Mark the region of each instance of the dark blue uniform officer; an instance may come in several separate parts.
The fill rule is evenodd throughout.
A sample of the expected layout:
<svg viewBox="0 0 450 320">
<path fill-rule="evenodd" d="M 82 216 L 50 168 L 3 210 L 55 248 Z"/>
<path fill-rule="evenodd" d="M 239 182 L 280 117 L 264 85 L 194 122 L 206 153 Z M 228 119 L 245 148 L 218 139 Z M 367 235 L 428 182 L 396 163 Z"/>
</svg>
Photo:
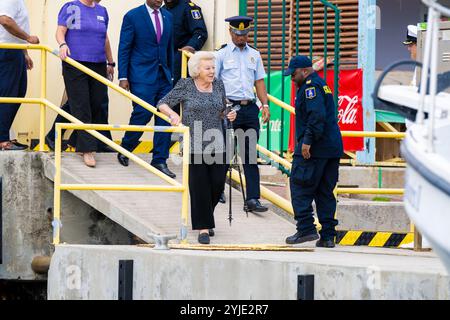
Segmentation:
<svg viewBox="0 0 450 320">
<path fill-rule="evenodd" d="M 193 52 L 201 50 L 208 37 L 208 34 L 201 8 L 189 0 L 165 0 L 165 4 L 166 8 L 173 16 L 174 42 L 174 86 L 181 77 L 181 52 L 178 50 L 181 49 Z"/>
<path fill-rule="evenodd" d="M 314 221 L 312 203 L 313 199 L 315 202 L 319 221 L 322 226 L 320 233 L 320 239 L 315 245 L 319 247 L 334 247 L 336 232 L 335 228 L 338 223 L 335 216 L 337 202 L 333 192 L 338 181 L 339 163 L 340 159 L 343 154 L 343 146 L 341 133 L 337 123 L 336 110 L 332 92 L 323 79 L 313 70 L 311 60 L 304 56 L 298 56 L 291 59 L 289 68 L 285 71 L 285 75 L 290 75 L 298 88 L 295 105 L 296 113 L 296 133 L 297 145 L 295 150 L 291 173 L 290 182 L 292 203 L 297 223 L 297 233 L 285 239 L 287 244 L 296 244 L 319 239 Z"/>
</svg>

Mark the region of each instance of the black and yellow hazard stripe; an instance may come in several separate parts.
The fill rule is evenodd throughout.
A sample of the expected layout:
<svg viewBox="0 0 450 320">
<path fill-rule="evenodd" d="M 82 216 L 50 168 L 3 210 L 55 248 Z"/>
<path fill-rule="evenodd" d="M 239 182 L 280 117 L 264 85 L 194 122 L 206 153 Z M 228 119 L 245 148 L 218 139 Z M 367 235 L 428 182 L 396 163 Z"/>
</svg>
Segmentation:
<svg viewBox="0 0 450 320">
<path fill-rule="evenodd" d="M 142 153 L 149 153 L 152 151 L 153 147 L 153 142 L 151 141 L 141 141 L 138 146 L 137 146 L 133 152 L 133 153 L 137 154 Z M 170 149 L 170 153 L 179 153 L 180 149 L 180 142 L 175 142 Z M 33 151 L 39 151 L 39 142 L 37 139 L 33 139 L 31 143 L 31 148 L 29 148 Z M 75 148 L 70 147 L 65 150 L 62 151 L 69 152 L 75 152 Z M 49 149 L 47 145 L 44 146 L 44 151 L 49 151 Z M 116 143 L 120 145 L 120 141 L 115 141 Z"/>
<path fill-rule="evenodd" d="M 400 247 L 407 244 L 413 243 L 414 239 L 414 233 L 377 232 L 343 230 L 341 230 L 337 232 L 336 243 L 340 245 L 347 246 L 358 246 L 381 247 Z"/>
</svg>

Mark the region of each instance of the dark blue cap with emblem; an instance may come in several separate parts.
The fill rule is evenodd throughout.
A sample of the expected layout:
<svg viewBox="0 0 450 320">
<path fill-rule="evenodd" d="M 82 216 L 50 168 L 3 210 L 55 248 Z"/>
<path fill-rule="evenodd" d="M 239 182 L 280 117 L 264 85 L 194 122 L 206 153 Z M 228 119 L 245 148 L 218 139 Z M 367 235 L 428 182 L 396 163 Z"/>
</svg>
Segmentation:
<svg viewBox="0 0 450 320">
<path fill-rule="evenodd" d="M 238 35 L 244 35 L 248 34 L 251 30 L 250 24 L 254 20 L 250 17 L 246 16 L 234 16 L 226 19 L 225 20 L 225 21 L 230 23 L 230 27 L 233 32 Z"/>
<path fill-rule="evenodd" d="M 290 60 L 288 68 L 282 73 L 286 76 L 289 76 L 293 74 L 297 68 L 307 68 L 312 67 L 312 62 L 310 58 L 306 56 L 299 55 L 294 57 Z"/>
</svg>

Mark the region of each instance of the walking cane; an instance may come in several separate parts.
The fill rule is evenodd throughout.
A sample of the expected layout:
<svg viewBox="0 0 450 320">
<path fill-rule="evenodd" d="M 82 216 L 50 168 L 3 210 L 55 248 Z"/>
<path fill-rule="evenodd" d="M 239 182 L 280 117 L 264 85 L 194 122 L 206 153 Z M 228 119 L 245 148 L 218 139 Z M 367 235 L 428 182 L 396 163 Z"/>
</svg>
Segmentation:
<svg viewBox="0 0 450 320">
<path fill-rule="evenodd" d="M 239 156 L 239 153 L 237 148 L 237 144 L 235 140 L 235 136 L 233 127 L 231 122 L 226 118 L 227 129 L 230 132 L 229 143 L 233 145 L 233 154 L 231 158 L 228 170 L 230 182 L 229 183 L 229 215 L 228 219 L 231 227 L 232 217 L 232 183 L 231 179 L 233 167 L 233 164 L 237 166 L 241 188 L 244 204 L 244 209 L 248 218 L 248 209 L 246 203 L 246 198 L 243 181 L 242 176 L 241 168 L 240 164 L 238 160 Z M 239 105 L 232 107 L 232 104 L 227 104 L 227 109 L 231 111 L 228 112 L 234 111 L 238 112 L 240 109 Z"/>
</svg>

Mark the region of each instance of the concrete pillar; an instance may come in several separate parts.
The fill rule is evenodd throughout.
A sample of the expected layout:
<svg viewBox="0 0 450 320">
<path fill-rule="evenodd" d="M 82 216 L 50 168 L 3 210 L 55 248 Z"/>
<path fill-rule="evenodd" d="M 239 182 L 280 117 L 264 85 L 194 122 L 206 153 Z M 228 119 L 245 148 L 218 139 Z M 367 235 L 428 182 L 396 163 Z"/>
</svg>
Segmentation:
<svg viewBox="0 0 450 320">
<path fill-rule="evenodd" d="M 359 0 L 359 19 L 358 31 L 359 35 L 358 54 L 358 68 L 364 69 L 363 80 L 363 98 L 364 120 L 364 131 L 376 131 L 376 117 L 373 100 L 371 96 L 375 83 L 375 62 L 376 28 L 377 14 L 376 0 Z M 364 164 L 371 164 L 375 162 L 375 138 L 364 138 L 365 151 L 357 152 L 357 161 Z"/>
</svg>

